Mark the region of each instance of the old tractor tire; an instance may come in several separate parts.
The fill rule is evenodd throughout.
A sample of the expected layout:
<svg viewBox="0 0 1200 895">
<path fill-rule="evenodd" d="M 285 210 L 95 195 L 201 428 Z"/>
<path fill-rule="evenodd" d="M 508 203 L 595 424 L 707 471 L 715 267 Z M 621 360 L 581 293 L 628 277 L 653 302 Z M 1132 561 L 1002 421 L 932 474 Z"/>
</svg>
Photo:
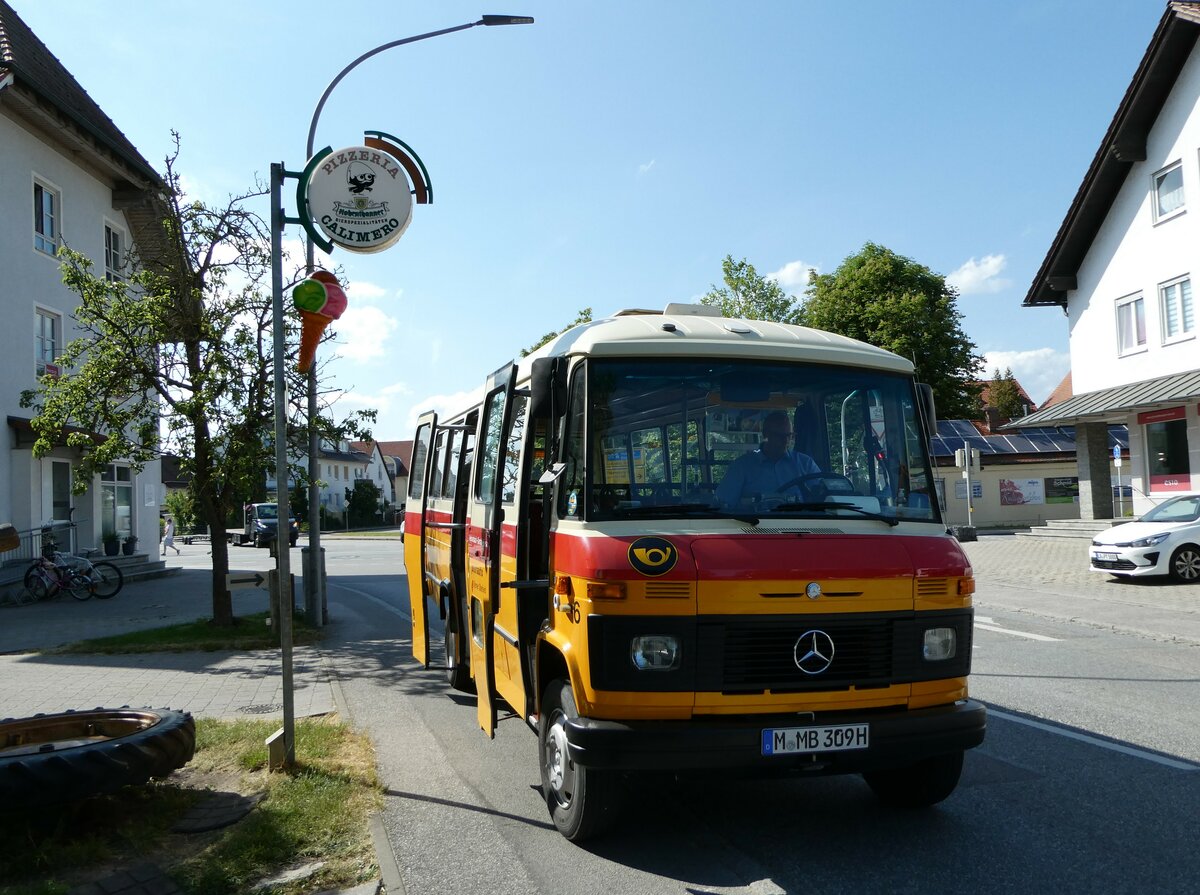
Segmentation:
<svg viewBox="0 0 1200 895">
<path fill-rule="evenodd" d="M 121 707 L 38 715 L 0 721 L 0 813 L 18 808 L 77 800 L 95 794 L 111 792 L 124 786 L 141 784 L 155 777 L 163 777 L 190 761 L 195 751 L 195 723 L 190 713 L 171 710 Z"/>
</svg>

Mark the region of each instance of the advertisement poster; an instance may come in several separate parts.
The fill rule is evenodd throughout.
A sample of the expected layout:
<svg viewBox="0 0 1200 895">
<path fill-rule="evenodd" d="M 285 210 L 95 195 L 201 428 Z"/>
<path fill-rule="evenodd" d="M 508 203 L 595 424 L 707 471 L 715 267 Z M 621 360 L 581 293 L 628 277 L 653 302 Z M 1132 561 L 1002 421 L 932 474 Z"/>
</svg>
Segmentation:
<svg viewBox="0 0 1200 895">
<path fill-rule="evenodd" d="M 1042 479 L 1024 479 L 1012 480 L 1003 478 L 999 480 L 1000 502 L 1002 506 L 1045 504 L 1045 499 Z"/>
<path fill-rule="evenodd" d="M 1078 477 L 1051 477 L 1044 479 L 1045 503 L 1050 504 L 1063 504 L 1078 503 L 1079 495 Z"/>
</svg>

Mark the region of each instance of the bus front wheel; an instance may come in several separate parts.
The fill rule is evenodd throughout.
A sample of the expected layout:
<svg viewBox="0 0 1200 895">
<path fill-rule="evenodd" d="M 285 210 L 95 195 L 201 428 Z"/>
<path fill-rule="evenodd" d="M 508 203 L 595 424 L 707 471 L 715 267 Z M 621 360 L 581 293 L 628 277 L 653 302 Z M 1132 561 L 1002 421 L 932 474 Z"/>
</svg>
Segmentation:
<svg viewBox="0 0 1200 895">
<path fill-rule="evenodd" d="M 548 684 L 544 693 L 538 723 L 539 759 L 543 794 L 552 819 L 560 833 L 570 841 L 581 842 L 599 835 L 609 828 L 616 819 L 619 805 L 619 781 L 613 772 L 578 765 L 570 759 L 565 728 L 567 722 L 579 716 L 569 684 L 558 679 Z"/>
<path fill-rule="evenodd" d="M 903 809 L 916 809 L 928 807 L 940 802 L 949 796 L 957 786 L 963 765 L 963 751 L 949 754 L 934 756 L 904 767 L 863 773 L 863 777 L 881 803 L 889 807 Z"/>
</svg>

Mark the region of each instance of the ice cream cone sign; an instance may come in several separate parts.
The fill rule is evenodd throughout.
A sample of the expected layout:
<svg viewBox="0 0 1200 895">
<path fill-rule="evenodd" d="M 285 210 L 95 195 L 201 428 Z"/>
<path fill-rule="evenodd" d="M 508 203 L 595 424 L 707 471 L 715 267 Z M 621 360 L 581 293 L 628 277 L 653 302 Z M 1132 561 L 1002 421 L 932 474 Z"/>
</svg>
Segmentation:
<svg viewBox="0 0 1200 895">
<path fill-rule="evenodd" d="M 308 372 L 314 362 L 316 349 L 327 326 L 342 315 L 348 304 L 346 295 L 334 274 L 318 269 L 295 286 L 292 295 L 294 304 L 300 314 L 302 323 L 301 345 L 296 369 L 303 373 Z"/>
</svg>

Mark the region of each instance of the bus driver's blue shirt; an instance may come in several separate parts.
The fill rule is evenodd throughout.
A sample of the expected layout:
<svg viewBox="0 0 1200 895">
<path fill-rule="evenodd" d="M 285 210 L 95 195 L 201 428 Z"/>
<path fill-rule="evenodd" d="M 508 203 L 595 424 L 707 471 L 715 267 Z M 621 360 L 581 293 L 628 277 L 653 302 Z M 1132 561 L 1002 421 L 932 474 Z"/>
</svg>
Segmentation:
<svg viewBox="0 0 1200 895">
<path fill-rule="evenodd" d="M 745 496 L 780 494 L 780 486 L 793 482 L 784 494 L 800 495 L 800 487 L 792 481 L 799 477 L 822 472 L 809 455 L 789 450 L 773 463 L 760 449 L 743 455 L 730 464 L 715 493 L 719 505 L 726 507 L 736 507 Z"/>
</svg>

